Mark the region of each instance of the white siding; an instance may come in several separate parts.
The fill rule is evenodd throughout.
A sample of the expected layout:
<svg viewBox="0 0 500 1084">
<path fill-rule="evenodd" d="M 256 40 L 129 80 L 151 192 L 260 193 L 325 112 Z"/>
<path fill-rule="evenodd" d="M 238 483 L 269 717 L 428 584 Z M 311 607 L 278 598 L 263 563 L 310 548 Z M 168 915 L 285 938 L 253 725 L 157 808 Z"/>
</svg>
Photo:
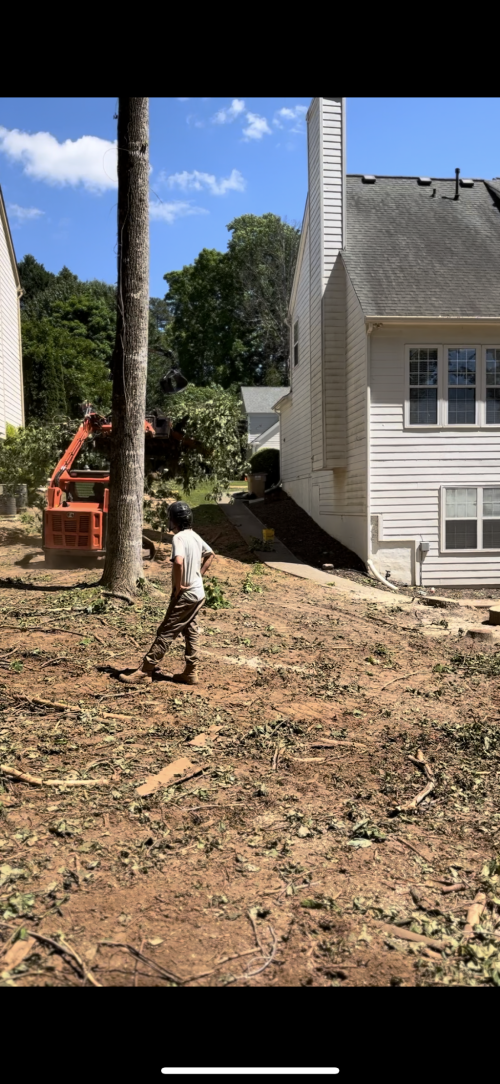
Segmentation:
<svg viewBox="0 0 500 1084">
<path fill-rule="evenodd" d="M 255 454 L 258 450 L 271 448 L 279 451 L 280 447 L 280 423 L 279 418 L 274 414 L 275 420 L 269 428 L 259 435 L 255 437 L 251 443 L 252 454 Z"/>
<path fill-rule="evenodd" d="M 252 444 L 275 423 L 279 421 L 279 416 L 273 412 L 271 413 L 248 413 L 248 443 Z"/>
<path fill-rule="evenodd" d="M 16 426 L 23 425 L 23 402 L 19 320 L 19 302 L 17 294 L 17 287 L 12 266 L 4 224 L 0 214 L 0 438 L 5 436 L 7 422 Z"/>
<path fill-rule="evenodd" d="M 323 182 L 322 159 L 322 110 L 321 99 L 315 99 L 308 118 L 308 169 L 309 191 L 309 236 L 310 294 L 309 298 L 310 310 L 310 366 L 312 453 L 314 470 L 323 467 L 323 398 L 322 375 L 322 304 L 323 282 L 323 211 L 322 198 Z"/>
<path fill-rule="evenodd" d="M 370 509 L 372 516 L 379 515 L 379 534 L 385 540 L 402 543 L 406 539 L 415 578 L 419 578 L 419 566 L 415 567 L 414 551 L 421 540 L 430 542 L 430 550 L 423 563 L 423 580 L 426 585 L 464 584 L 475 585 L 500 583 L 500 554 L 445 554 L 440 552 L 440 533 L 439 514 L 441 486 L 500 485 L 500 431 L 493 428 L 462 430 L 404 429 L 404 402 L 407 394 L 406 383 L 405 348 L 409 343 L 492 345 L 500 345 L 500 331 L 458 326 L 447 328 L 435 327 L 374 330 L 371 337 L 370 476 Z M 384 562 L 391 551 L 388 545 Z M 392 565 L 386 562 L 383 572 Z"/>
<path fill-rule="evenodd" d="M 298 319 L 299 327 L 299 364 L 295 366 L 291 357 L 291 393 L 281 412 L 281 473 L 288 492 L 288 483 L 303 480 L 306 484 L 300 489 L 306 493 L 307 508 L 302 499 L 299 503 L 309 511 L 309 498 L 311 467 L 311 380 L 310 353 L 310 270 L 309 247 L 310 232 L 306 216 L 303 228 L 304 232 L 303 256 L 298 272 L 298 281 L 292 318 L 292 326 Z"/>
</svg>

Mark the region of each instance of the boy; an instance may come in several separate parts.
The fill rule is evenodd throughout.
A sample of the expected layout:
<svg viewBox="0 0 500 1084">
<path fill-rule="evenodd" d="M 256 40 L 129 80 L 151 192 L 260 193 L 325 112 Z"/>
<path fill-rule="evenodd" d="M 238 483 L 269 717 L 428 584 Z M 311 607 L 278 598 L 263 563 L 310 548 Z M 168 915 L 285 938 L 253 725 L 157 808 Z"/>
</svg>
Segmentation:
<svg viewBox="0 0 500 1084">
<path fill-rule="evenodd" d="M 174 535 L 172 546 L 172 595 L 165 617 L 157 631 L 156 639 L 138 670 L 130 675 L 120 674 L 118 679 L 127 684 L 151 683 L 152 673 L 165 654 L 171 642 L 181 633 L 185 639 L 185 655 L 186 665 L 183 673 L 174 675 L 173 681 L 191 685 L 198 684 L 197 668 L 199 632 L 196 618 L 205 601 L 205 596 L 202 578 L 210 566 L 214 555 L 207 543 L 192 530 L 193 514 L 188 504 L 176 501 L 169 509 L 169 526 Z"/>
</svg>

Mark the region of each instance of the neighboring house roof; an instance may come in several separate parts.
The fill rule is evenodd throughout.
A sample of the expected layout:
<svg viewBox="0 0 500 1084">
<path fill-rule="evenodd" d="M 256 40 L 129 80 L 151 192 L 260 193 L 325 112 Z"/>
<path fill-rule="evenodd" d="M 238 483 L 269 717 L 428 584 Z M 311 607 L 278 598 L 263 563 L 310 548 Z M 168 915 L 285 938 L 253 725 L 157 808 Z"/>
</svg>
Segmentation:
<svg viewBox="0 0 500 1084">
<path fill-rule="evenodd" d="M 260 413 L 262 414 L 273 413 L 274 409 L 274 404 L 278 398 L 289 391 L 289 388 L 277 387 L 241 387 L 241 395 L 244 407 L 246 413 Z"/>
<path fill-rule="evenodd" d="M 9 224 L 4 200 L 2 190 L 0 185 L 0 219 L 3 225 L 9 256 L 16 285 L 19 291 L 21 287 L 15 252 Z"/>
<path fill-rule="evenodd" d="M 460 188 L 458 202 L 455 198 L 455 180 L 433 180 L 431 186 L 420 186 L 415 178 L 377 177 L 375 183 L 365 184 L 360 176 L 347 176 L 347 243 L 342 255 L 355 291 L 366 316 L 487 318 L 500 316 L 500 182 L 475 181 L 472 188 Z"/>
</svg>

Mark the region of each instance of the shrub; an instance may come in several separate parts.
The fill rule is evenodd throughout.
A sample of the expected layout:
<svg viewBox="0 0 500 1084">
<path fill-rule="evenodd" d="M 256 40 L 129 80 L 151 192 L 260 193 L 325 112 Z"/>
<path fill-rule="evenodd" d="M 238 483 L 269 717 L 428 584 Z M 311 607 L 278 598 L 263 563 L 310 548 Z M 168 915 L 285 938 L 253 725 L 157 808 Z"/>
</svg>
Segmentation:
<svg viewBox="0 0 500 1084">
<path fill-rule="evenodd" d="M 267 487 L 277 484 L 280 479 L 280 455 L 278 449 L 268 448 L 264 448 L 251 457 L 250 464 L 251 462 L 252 473 L 267 473 L 267 478 L 266 485 Z"/>
</svg>

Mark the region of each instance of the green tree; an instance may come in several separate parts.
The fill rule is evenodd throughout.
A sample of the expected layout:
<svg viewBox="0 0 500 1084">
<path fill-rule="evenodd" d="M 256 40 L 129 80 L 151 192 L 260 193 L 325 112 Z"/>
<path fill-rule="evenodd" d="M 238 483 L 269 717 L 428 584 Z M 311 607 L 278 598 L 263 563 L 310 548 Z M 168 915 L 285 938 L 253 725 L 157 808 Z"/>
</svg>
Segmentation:
<svg viewBox="0 0 500 1084">
<path fill-rule="evenodd" d="M 111 391 L 109 370 L 96 345 L 82 334 L 77 334 L 66 326 L 59 326 L 45 316 L 39 320 L 32 319 L 23 321 L 23 359 L 26 417 L 28 422 L 45 420 L 68 414 L 74 417 L 78 416 L 80 403 L 89 399 L 97 409 L 104 412 L 109 410 Z"/>
<path fill-rule="evenodd" d="M 205 388 L 189 386 L 182 392 L 170 398 L 168 412 L 178 431 L 183 432 L 197 443 L 195 447 L 183 445 L 178 463 L 170 467 L 169 480 L 173 483 L 180 483 L 187 492 L 203 483 L 207 483 L 207 495 L 213 497 L 220 496 L 231 480 L 240 475 L 245 464 L 247 443 L 240 400 L 235 388 L 229 389 L 213 384 Z"/>
<path fill-rule="evenodd" d="M 259 216 L 248 214 L 234 219 L 227 227 L 232 233 L 228 247 L 239 303 L 238 321 L 242 329 L 242 339 L 245 345 L 245 363 L 255 382 L 271 386 L 285 384 L 288 378 L 289 332 L 286 320 L 300 240 L 300 231 L 272 213 Z"/>
<path fill-rule="evenodd" d="M 239 330 L 237 319 L 237 304 L 232 266 L 228 254 L 215 250 L 203 249 L 192 265 L 165 275 L 169 290 L 166 300 L 173 318 L 171 329 L 172 346 L 176 353 L 182 372 L 192 382 L 201 386 L 215 381 L 225 387 L 243 378 L 244 373 L 239 363 L 240 351 L 238 344 Z"/>
<path fill-rule="evenodd" d="M 288 375 L 289 336 L 286 318 L 300 238 L 299 231 L 272 213 L 261 216 L 243 215 L 228 225 L 231 235 L 226 253 L 204 249 L 191 265 L 165 275 L 169 290 L 165 299 L 173 319 L 168 328 L 168 341 L 175 352 L 182 370 L 189 380 L 199 385 L 215 383 L 227 388 L 234 383 L 267 384 L 284 384 Z"/>
</svg>

